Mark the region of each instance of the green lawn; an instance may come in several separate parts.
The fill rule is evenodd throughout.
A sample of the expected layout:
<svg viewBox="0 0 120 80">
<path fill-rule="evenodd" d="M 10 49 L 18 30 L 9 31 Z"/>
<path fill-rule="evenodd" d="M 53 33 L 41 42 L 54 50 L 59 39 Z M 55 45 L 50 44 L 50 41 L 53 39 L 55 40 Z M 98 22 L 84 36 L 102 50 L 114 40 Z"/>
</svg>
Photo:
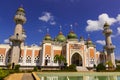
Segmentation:
<svg viewBox="0 0 120 80">
<path fill-rule="evenodd" d="M 8 69 L 4 70 L 5 69 L 0 69 L 0 80 L 1 80 L 10 74 L 14 73 L 16 71 L 12 70 L 6 70 Z"/>
<path fill-rule="evenodd" d="M 4 70 L 0 69 L 0 80 L 7 76 L 8 74 L 9 76 L 9 70 Z"/>
</svg>

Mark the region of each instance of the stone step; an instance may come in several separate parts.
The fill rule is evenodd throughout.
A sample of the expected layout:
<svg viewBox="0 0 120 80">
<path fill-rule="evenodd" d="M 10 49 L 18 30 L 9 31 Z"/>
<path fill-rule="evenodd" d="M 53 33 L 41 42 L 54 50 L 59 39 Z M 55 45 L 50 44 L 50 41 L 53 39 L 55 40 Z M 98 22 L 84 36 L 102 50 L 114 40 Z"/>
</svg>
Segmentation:
<svg viewBox="0 0 120 80">
<path fill-rule="evenodd" d="M 87 71 L 89 70 L 85 67 L 80 67 L 78 66 L 76 67 L 77 71 Z"/>
</svg>

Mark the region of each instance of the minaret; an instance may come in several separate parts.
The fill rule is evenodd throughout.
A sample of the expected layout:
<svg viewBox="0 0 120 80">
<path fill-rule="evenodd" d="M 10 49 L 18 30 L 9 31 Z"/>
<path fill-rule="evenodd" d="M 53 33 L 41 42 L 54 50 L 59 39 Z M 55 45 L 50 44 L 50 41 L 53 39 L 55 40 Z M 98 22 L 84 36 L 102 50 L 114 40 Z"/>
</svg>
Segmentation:
<svg viewBox="0 0 120 80">
<path fill-rule="evenodd" d="M 18 10 L 16 11 L 16 15 L 14 16 L 14 20 L 16 24 L 15 31 L 14 30 L 14 35 L 9 38 L 12 43 L 11 48 L 12 46 L 11 57 L 11 61 L 12 65 L 14 65 L 18 64 L 19 60 L 20 53 L 20 49 L 21 43 L 23 43 L 25 39 L 25 33 L 23 27 L 22 28 L 23 25 L 26 21 L 25 12 L 23 8 L 22 7 L 18 8 Z"/>
<path fill-rule="evenodd" d="M 111 36 L 110 35 L 112 34 L 112 30 L 110 28 L 109 24 L 105 23 L 103 29 L 104 29 L 103 32 L 105 36 L 105 41 L 106 43 L 105 47 L 104 47 L 107 53 L 107 61 L 111 61 L 114 66 L 115 68 L 116 66 L 115 62 L 115 58 L 114 51 L 115 47 L 112 43 Z"/>
</svg>

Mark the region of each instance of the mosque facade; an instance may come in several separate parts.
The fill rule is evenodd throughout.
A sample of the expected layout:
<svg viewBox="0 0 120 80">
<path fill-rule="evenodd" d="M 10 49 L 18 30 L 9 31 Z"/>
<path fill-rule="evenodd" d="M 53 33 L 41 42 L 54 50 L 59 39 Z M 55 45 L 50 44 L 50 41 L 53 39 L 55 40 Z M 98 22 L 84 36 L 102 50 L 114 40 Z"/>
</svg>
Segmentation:
<svg viewBox="0 0 120 80">
<path fill-rule="evenodd" d="M 8 65 L 9 63 L 12 64 L 12 68 L 15 65 L 19 64 L 21 67 L 22 68 L 33 68 L 34 66 L 45 67 L 45 66 L 50 67 L 54 67 L 59 66 L 59 62 L 54 60 L 56 55 L 61 55 L 65 58 L 67 65 L 68 66 L 72 64 L 74 64 L 76 65 L 78 69 L 87 70 L 87 68 L 92 68 L 95 66 L 93 65 L 98 65 L 99 63 L 104 62 L 104 63 L 109 60 L 112 61 L 112 62 L 115 67 L 115 61 L 114 50 L 115 46 L 112 43 L 110 35 L 112 32 L 112 31 L 107 23 L 103 26 L 104 30 L 103 32 L 105 36 L 106 45 L 104 47 L 105 52 L 100 52 L 96 50 L 96 45 L 94 44 L 93 43 L 91 39 L 89 38 L 86 40 L 82 37 L 81 36 L 79 40 L 78 37 L 72 29 L 70 31 L 67 36 L 64 36 L 61 30 L 53 41 L 48 31 L 44 38 L 41 45 L 39 46 L 34 45 L 30 46 L 28 46 L 24 44 L 26 37 L 25 30 L 24 32 L 23 25 L 26 21 L 25 12 L 23 8 L 21 6 L 16 12 L 15 16 L 14 17 L 15 24 L 16 24 L 14 33 L 9 39 L 12 44 L 0 44 L 0 66 L 4 67 Z"/>
</svg>

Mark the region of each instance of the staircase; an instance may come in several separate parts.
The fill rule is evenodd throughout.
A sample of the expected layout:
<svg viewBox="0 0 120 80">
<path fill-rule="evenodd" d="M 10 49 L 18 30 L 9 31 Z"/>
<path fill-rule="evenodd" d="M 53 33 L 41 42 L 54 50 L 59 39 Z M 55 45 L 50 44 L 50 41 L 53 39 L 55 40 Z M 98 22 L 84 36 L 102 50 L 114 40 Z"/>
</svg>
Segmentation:
<svg viewBox="0 0 120 80">
<path fill-rule="evenodd" d="M 82 67 L 78 66 L 76 67 L 77 71 L 88 71 L 88 70 L 86 67 Z"/>
</svg>

